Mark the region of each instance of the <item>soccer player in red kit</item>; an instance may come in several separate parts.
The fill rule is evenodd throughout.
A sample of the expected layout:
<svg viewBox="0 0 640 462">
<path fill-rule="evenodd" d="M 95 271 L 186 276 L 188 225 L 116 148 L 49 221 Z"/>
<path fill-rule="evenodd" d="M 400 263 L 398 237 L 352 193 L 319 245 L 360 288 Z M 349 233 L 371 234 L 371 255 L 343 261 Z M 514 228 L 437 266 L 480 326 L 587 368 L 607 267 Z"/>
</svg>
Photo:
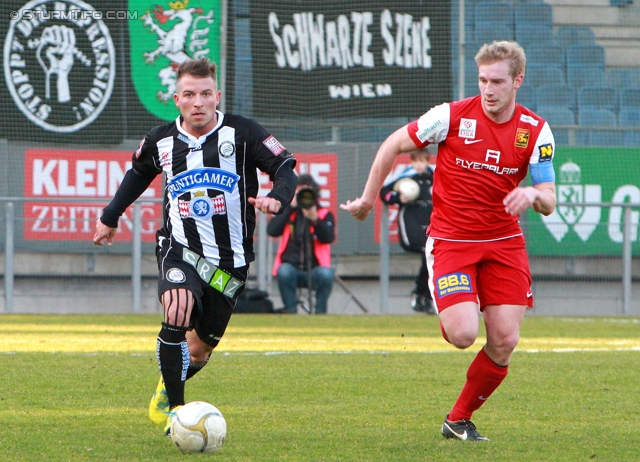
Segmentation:
<svg viewBox="0 0 640 462">
<path fill-rule="evenodd" d="M 472 414 L 481 406 L 506 377 L 511 356 L 519 340 L 520 325 L 527 309 L 533 306 L 529 264 L 518 216 L 530 207 L 538 213 L 550 215 L 556 206 L 555 177 L 553 167 L 554 139 L 548 123 L 530 110 L 516 103 L 516 93 L 524 79 L 526 63 L 525 52 L 516 42 L 498 41 L 481 47 L 475 58 L 478 69 L 480 95 L 434 107 L 419 118 L 391 134 L 379 147 L 362 196 L 340 206 L 358 219 L 364 220 L 373 206 L 378 192 L 399 153 L 420 149 L 432 143 L 439 143 L 433 191 L 433 209 L 426 247 L 430 278 L 429 284 L 438 313 L 444 338 L 459 349 L 469 348 L 477 339 L 481 310 L 488 339 L 469 367 L 466 382 L 457 400 L 444 421 L 442 428 L 443 437 L 486 442 L 471 421 Z M 520 186 L 528 171 L 534 186 Z"/>
</svg>

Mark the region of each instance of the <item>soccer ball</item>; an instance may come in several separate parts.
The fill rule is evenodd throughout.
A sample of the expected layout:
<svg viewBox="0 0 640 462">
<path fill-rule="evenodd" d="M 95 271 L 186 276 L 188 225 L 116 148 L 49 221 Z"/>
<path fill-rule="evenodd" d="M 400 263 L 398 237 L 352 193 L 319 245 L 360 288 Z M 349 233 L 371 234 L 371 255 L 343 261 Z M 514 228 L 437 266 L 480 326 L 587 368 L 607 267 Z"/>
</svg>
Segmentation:
<svg viewBox="0 0 640 462">
<path fill-rule="evenodd" d="M 411 178 L 406 177 L 397 181 L 394 186 L 394 190 L 399 194 L 404 196 L 411 202 L 416 200 L 420 195 L 420 186 L 416 181 Z"/>
<path fill-rule="evenodd" d="M 194 401 L 187 404 L 177 410 L 172 422 L 170 429 L 171 438 L 175 445 L 184 453 L 215 453 L 222 445 L 226 436 L 226 422 L 221 412 L 214 406 L 208 403 L 200 401 Z"/>
</svg>

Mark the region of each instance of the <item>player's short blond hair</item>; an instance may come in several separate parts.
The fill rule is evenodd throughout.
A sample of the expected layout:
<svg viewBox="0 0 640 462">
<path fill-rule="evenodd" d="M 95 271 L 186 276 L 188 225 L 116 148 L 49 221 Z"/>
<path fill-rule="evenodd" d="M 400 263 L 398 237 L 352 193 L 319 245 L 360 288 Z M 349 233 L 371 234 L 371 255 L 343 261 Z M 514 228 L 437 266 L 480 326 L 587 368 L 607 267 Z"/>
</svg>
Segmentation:
<svg viewBox="0 0 640 462">
<path fill-rule="evenodd" d="M 475 56 L 475 60 L 478 66 L 483 65 L 492 64 L 496 62 L 509 61 L 510 74 L 512 78 L 525 73 L 526 63 L 526 55 L 524 50 L 517 42 L 509 41 L 495 41 L 490 44 L 484 44 Z"/>
</svg>

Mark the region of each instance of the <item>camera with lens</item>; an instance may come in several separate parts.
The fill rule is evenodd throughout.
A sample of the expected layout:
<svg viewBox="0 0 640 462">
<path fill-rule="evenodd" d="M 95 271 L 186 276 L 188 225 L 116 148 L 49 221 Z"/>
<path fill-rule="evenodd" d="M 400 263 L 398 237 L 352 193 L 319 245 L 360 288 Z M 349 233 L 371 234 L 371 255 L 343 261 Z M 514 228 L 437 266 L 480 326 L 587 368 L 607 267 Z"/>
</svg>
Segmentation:
<svg viewBox="0 0 640 462">
<path fill-rule="evenodd" d="M 311 188 L 302 188 L 297 192 L 296 198 L 298 206 L 304 209 L 309 209 L 317 205 L 317 200 L 318 198 L 315 190 Z"/>
</svg>

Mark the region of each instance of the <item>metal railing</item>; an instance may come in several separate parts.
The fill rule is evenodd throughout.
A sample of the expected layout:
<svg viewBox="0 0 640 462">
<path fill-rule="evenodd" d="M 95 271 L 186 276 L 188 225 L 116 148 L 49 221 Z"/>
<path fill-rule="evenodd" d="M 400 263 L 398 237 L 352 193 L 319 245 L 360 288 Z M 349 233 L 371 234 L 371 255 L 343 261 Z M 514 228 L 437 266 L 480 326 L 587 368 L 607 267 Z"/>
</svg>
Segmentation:
<svg viewBox="0 0 640 462">
<path fill-rule="evenodd" d="M 14 287 L 15 279 L 16 217 L 15 204 L 29 201 L 46 202 L 81 202 L 104 203 L 105 199 L 84 199 L 44 198 L 0 197 L 0 203 L 4 203 L 5 234 L 5 269 L 4 273 L 5 291 L 5 312 L 12 312 L 14 307 Z M 635 225 L 632 218 L 633 208 L 638 208 L 639 204 L 627 203 L 572 203 L 571 205 L 579 206 L 624 207 L 623 236 L 621 255 L 621 278 L 622 314 L 631 313 L 632 285 L 632 236 L 636 235 L 633 228 Z M 133 204 L 133 215 L 131 219 L 132 236 L 131 247 L 131 266 L 132 312 L 137 313 L 141 311 L 142 286 L 143 273 L 142 268 L 143 247 L 142 234 L 142 203 L 159 203 L 161 199 L 146 198 Z M 273 259 L 273 248 L 266 232 L 267 218 L 262 214 L 258 214 L 257 229 L 257 281 L 259 289 L 266 290 L 271 286 L 272 278 L 268 265 Z M 389 221 L 382 219 L 380 229 L 380 278 L 380 312 L 389 313 L 389 285 L 391 277 L 390 266 L 391 246 L 389 236 Z M 388 216 L 388 209 L 384 205 L 382 217 Z"/>
</svg>

